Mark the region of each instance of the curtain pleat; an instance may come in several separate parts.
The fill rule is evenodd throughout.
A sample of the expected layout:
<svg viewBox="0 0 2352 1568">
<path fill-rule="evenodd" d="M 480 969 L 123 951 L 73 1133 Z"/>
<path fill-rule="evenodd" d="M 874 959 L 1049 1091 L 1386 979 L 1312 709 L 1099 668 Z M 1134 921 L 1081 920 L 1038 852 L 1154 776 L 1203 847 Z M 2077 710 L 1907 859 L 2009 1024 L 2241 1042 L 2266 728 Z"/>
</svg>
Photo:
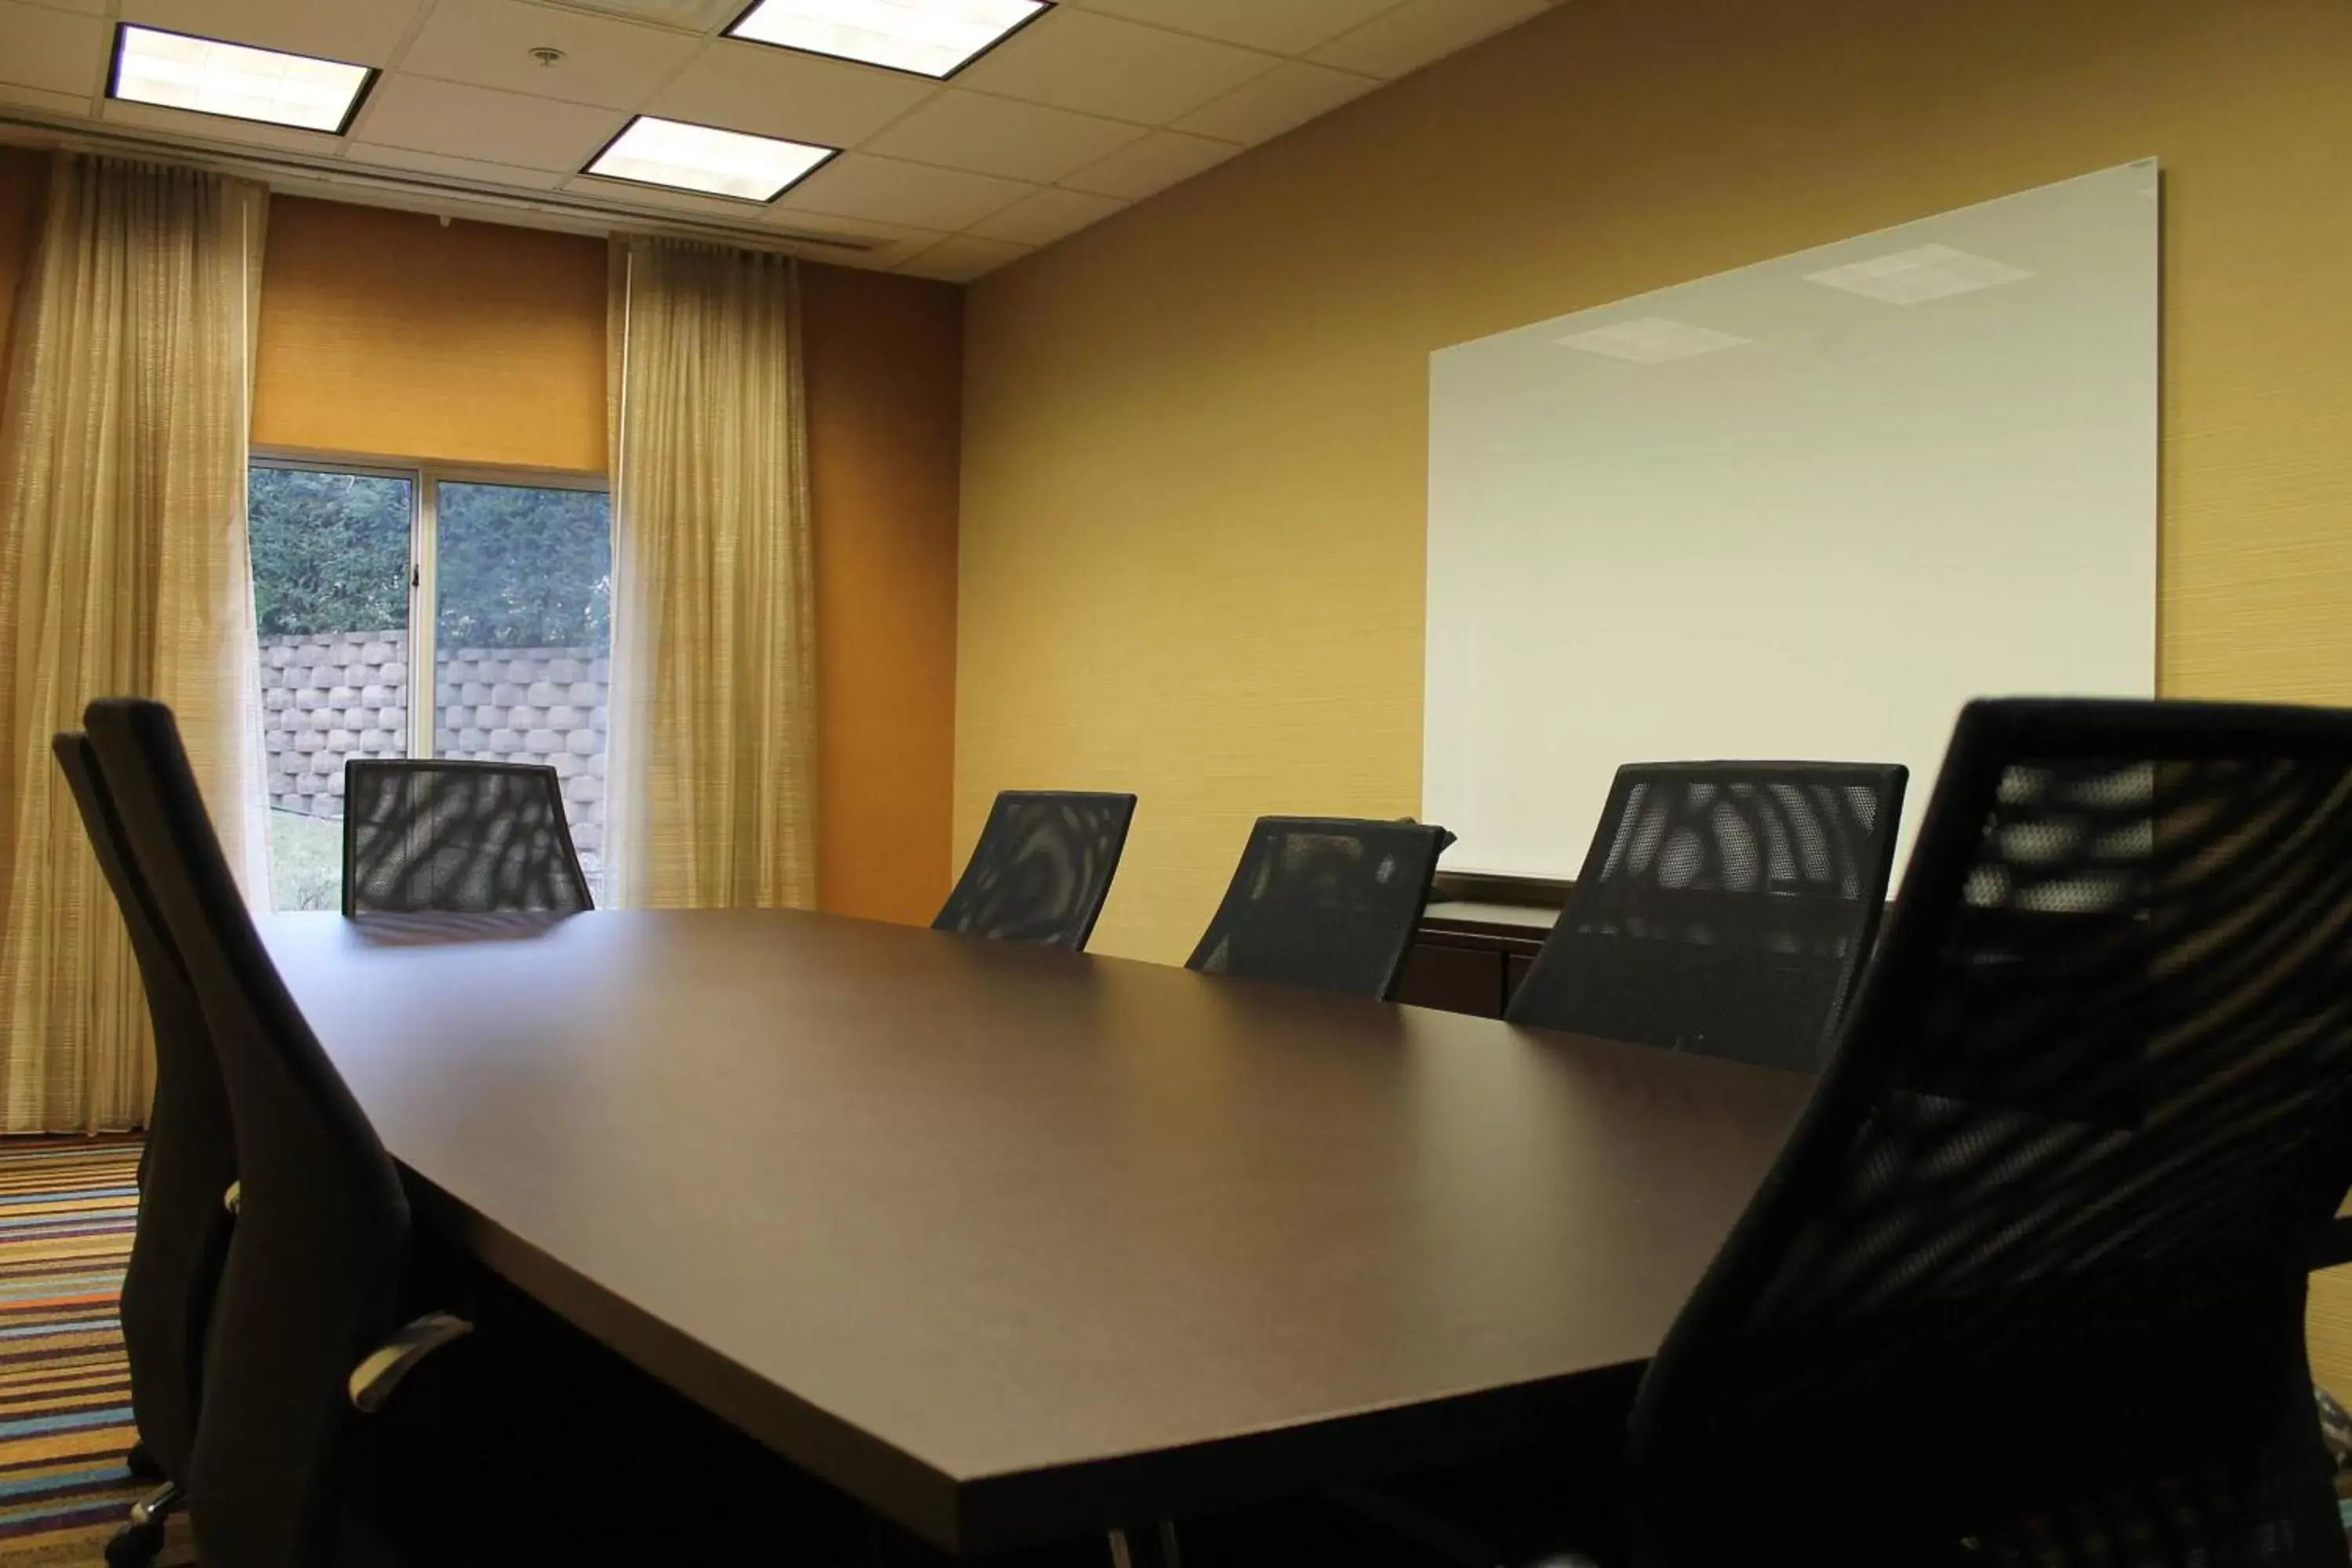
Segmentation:
<svg viewBox="0 0 2352 1568">
<path fill-rule="evenodd" d="M 142 1124 L 152 1093 L 152 1047 L 143 997 L 121 924 L 47 746 L 54 731 L 79 727 L 83 705 L 100 695 L 149 695 L 172 705 L 231 860 L 252 887 L 263 885 L 257 662 L 245 529 L 249 374 L 266 192 L 209 173 L 67 153 L 55 161 L 36 256 L 17 302 L 13 351 L 0 391 L 0 1131 L 95 1131 Z"/>
<path fill-rule="evenodd" d="M 613 400 L 616 600 L 608 834 L 612 902 L 638 907 L 809 907 L 815 901 L 815 736 L 810 524 L 795 275 L 789 258 L 667 240 L 616 239 L 614 313 L 620 352 Z"/>
</svg>

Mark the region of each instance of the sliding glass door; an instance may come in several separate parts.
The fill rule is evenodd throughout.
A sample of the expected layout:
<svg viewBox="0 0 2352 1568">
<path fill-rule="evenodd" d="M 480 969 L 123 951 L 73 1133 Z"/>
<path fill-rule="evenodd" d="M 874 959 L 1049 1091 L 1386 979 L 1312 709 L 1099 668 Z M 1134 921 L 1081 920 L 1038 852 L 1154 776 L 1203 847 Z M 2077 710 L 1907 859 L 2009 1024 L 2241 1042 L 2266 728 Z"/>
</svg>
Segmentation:
<svg viewBox="0 0 2352 1568">
<path fill-rule="evenodd" d="M 270 458 L 253 467 L 249 517 L 261 667 L 272 858 L 272 908 L 331 910 L 340 906 L 342 764 L 351 758 L 433 756 L 546 763 L 560 775 L 571 826 L 592 884 L 601 889 L 611 584 L 610 508 L 600 480 L 568 476 Z"/>
<path fill-rule="evenodd" d="M 340 906 L 342 763 L 352 757 L 401 757 L 410 754 L 407 691 L 413 545 L 420 477 L 409 471 L 255 466 L 249 476 L 249 531 L 259 650 L 273 909 L 332 910 Z"/>
<path fill-rule="evenodd" d="M 611 578 L 609 500 L 602 489 L 443 479 L 436 484 L 432 755 L 551 764 L 562 779 L 573 837 L 593 890 L 602 890 Z"/>
</svg>

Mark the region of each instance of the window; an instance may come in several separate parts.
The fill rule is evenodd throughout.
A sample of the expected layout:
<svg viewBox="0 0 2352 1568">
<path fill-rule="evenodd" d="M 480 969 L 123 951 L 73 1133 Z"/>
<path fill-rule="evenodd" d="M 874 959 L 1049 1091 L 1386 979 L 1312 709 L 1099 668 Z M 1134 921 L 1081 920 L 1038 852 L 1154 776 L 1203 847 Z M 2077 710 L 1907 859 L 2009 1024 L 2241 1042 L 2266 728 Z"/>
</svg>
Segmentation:
<svg viewBox="0 0 2352 1568">
<path fill-rule="evenodd" d="M 609 500 L 599 479 L 525 472 L 264 459 L 251 469 L 249 522 L 263 695 L 274 909 L 330 910 L 340 908 L 342 764 L 351 758 L 431 756 L 548 763 L 562 778 L 567 814 L 591 886 L 601 892 L 611 585 Z"/>
</svg>

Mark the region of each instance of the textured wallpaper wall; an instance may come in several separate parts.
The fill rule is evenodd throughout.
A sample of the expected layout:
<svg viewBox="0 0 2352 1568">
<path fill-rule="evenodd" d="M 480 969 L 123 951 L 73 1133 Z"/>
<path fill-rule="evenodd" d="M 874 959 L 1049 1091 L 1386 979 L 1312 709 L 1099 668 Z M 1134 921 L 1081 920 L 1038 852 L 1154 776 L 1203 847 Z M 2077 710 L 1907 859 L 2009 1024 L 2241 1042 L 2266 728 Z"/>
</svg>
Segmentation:
<svg viewBox="0 0 2352 1568">
<path fill-rule="evenodd" d="M 2352 10 L 2338 0 L 1988 0 L 1963 7 L 1889 6 L 1853 0 L 1579 0 L 1249 153 L 974 286 L 968 312 L 959 671 L 956 844 L 970 845 L 993 791 L 1010 784 L 1133 789 L 1142 796 L 1125 862 L 1093 944 L 1099 951 L 1180 962 L 1212 911 L 1251 816 L 1265 811 L 1414 812 L 1420 778 L 1426 354 L 1443 345 L 2130 160 L 2160 157 L 2167 179 L 2160 634 L 2164 691 L 2352 702 L 2352 205 L 2339 198 L 2352 141 Z"/>
</svg>

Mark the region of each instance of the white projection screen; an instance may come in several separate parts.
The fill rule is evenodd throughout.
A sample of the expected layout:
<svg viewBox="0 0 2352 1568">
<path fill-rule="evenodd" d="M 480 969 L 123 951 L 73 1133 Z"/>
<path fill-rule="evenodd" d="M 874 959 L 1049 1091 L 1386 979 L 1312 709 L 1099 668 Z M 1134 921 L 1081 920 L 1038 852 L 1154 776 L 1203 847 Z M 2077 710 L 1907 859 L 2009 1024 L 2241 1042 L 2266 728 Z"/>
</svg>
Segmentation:
<svg viewBox="0 0 2352 1568">
<path fill-rule="evenodd" d="M 2158 372 L 2158 170 L 2150 159 L 1443 350 L 1432 355 L 1423 816 L 1457 833 L 1449 870 L 1573 878 L 1620 763 L 1730 758 L 1904 762 L 1912 771 L 1901 854 L 1924 807 L 1958 706 L 1979 694 L 2152 695 L 2155 677 Z"/>
</svg>

